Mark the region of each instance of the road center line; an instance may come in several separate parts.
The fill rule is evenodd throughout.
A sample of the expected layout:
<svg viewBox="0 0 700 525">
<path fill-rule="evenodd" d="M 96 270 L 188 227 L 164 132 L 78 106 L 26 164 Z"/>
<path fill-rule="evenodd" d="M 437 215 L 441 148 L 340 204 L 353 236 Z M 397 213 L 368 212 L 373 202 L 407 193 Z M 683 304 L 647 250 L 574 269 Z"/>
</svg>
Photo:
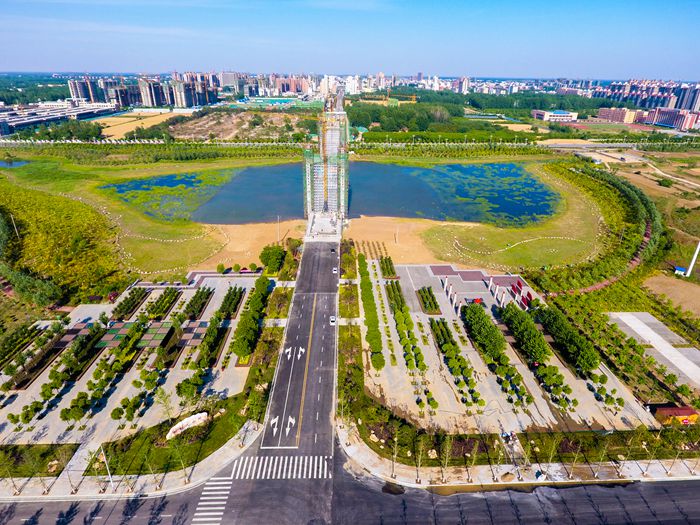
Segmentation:
<svg viewBox="0 0 700 525">
<path fill-rule="evenodd" d="M 297 431 L 296 441 L 297 447 L 299 444 L 301 427 L 302 427 L 304 405 L 310 357 L 312 346 L 312 342 L 315 314 L 315 309 L 317 296 L 315 294 L 312 307 L 312 316 L 307 347 L 306 354 L 305 367 L 302 391 L 301 402 L 299 413 L 299 421 Z"/>
</svg>

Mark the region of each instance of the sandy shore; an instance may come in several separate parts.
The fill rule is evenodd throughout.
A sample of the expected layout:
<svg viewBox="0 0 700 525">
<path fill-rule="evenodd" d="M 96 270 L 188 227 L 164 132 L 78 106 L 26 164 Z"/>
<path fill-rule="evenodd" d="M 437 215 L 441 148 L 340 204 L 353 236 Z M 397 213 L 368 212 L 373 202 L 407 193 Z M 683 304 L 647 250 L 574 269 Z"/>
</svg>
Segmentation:
<svg viewBox="0 0 700 525">
<path fill-rule="evenodd" d="M 215 238 L 224 244 L 223 248 L 211 257 L 197 265 L 192 269 L 205 269 L 210 270 L 214 268 L 220 263 L 230 266 L 237 263 L 246 266 L 253 262 L 260 263 L 258 256 L 264 247 L 277 241 L 278 235 L 277 223 L 257 223 L 253 224 L 227 225 L 209 225 L 213 230 Z M 279 233 L 281 240 L 289 237 L 302 238 L 305 232 L 306 220 L 291 220 L 279 222 Z"/>
<path fill-rule="evenodd" d="M 429 220 L 387 217 L 364 217 L 351 219 L 343 234 L 344 238 L 360 241 L 383 243 L 395 263 L 404 264 L 427 264 L 445 262 L 434 255 L 424 243 L 421 234 L 428 229 L 437 226 L 451 226 L 458 225 L 472 228 L 476 223 L 460 223 Z M 246 266 L 251 262 L 259 263 L 258 256 L 262 248 L 277 241 L 277 223 L 256 223 L 239 225 L 208 225 L 211 229 L 213 237 L 224 245 L 221 250 L 192 269 L 213 269 L 220 263 L 230 266 L 236 263 Z M 289 237 L 302 238 L 305 232 L 306 220 L 290 220 L 280 222 L 279 233 L 282 239 Z"/>
</svg>

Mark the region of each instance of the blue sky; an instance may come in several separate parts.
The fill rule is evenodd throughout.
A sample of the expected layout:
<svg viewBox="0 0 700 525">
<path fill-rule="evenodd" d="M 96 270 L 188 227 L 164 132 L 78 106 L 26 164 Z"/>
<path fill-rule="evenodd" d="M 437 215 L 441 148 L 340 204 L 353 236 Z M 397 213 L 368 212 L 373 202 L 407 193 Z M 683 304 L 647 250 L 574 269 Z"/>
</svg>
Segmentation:
<svg viewBox="0 0 700 525">
<path fill-rule="evenodd" d="M 175 70 L 236 70 L 256 72 L 376 73 L 457 75 L 480 76 L 542 77 L 700 79 L 700 54 L 697 35 L 700 6 L 699 0 L 530 0 L 443 0 L 245 0 L 0 0 L 0 71 L 106 71 L 161 72 Z"/>
</svg>

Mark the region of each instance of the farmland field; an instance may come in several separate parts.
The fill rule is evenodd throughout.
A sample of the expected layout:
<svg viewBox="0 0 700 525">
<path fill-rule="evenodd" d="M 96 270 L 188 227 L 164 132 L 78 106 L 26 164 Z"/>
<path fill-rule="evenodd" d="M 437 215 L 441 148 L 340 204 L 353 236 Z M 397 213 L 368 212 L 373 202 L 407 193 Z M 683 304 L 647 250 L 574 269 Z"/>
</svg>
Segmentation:
<svg viewBox="0 0 700 525">
<path fill-rule="evenodd" d="M 111 116 L 97 119 L 94 121 L 104 126 L 103 135 L 107 138 L 116 139 L 120 139 L 124 138 L 125 134 L 139 127 L 147 128 L 165 121 L 176 115 L 171 112 L 154 113 L 148 112 L 129 112 L 121 115 Z"/>
</svg>

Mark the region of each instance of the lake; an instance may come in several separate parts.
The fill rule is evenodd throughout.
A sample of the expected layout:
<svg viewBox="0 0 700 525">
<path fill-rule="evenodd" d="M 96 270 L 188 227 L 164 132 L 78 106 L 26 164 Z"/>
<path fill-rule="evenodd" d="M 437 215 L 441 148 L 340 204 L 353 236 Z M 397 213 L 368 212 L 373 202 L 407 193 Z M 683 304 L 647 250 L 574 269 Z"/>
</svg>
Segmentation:
<svg viewBox="0 0 700 525">
<path fill-rule="evenodd" d="M 463 164 L 438 165 L 427 168 L 365 162 L 351 162 L 350 170 L 349 213 L 351 217 L 372 216 L 416 217 L 441 220 L 487 222 L 497 224 L 524 225 L 552 215 L 555 211 L 560 196 L 517 163 Z M 199 222 L 222 224 L 260 222 L 303 217 L 303 196 L 302 169 L 300 163 L 245 168 L 223 185 L 216 194 L 193 213 L 192 219 Z"/>
<path fill-rule="evenodd" d="M 559 195 L 518 163 L 449 164 L 421 167 L 365 162 L 351 162 L 350 170 L 349 213 L 351 217 L 368 216 L 386 216 L 455 221 L 483 222 L 501 225 L 525 225 L 550 216 L 556 211 Z M 217 224 L 239 224 L 299 218 L 303 218 L 303 194 L 302 167 L 300 163 L 248 167 L 238 170 L 224 170 L 215 177 L 195 173 L 159 176 L 147 179 L 136 179 L 106 186 L 116 197 L 138 207 L 148 214 L 161 219 L 188 218 L 198 222 Z"/>
<path fill-rule="evenodd" d="M 28 162 L 29 161 L 24 161 L 16 160 L 11 162 L 3 161 L 5 160 L 0 160 L 0 168 L 14 168 L 22 166 L 27 164 Z"/>
</svg>

